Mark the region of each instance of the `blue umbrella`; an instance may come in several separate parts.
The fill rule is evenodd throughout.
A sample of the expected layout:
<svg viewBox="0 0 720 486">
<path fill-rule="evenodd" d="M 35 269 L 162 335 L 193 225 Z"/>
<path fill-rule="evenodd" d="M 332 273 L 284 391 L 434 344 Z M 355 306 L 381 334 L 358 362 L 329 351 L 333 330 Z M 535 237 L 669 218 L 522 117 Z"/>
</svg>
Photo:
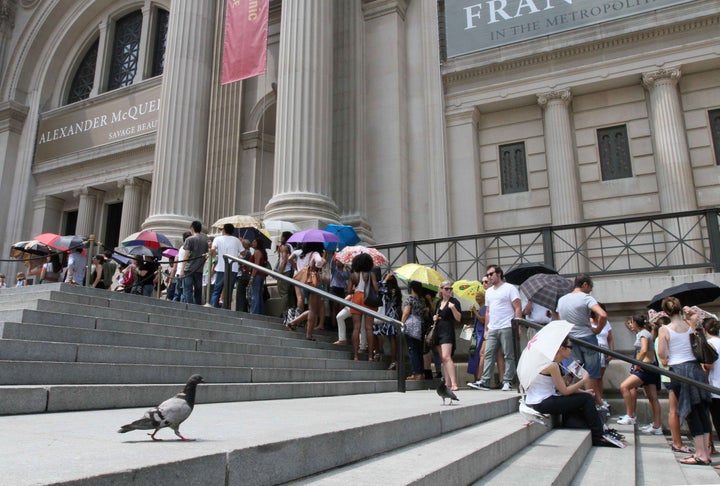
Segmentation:
<svg viewBox="0 0 720 486">
<path fill-rule="evenodd" d="M 338 251 L 346 246 L 357 245 L 361 240 L 352 226 L 333 224 L 328 224 L 325 229 L 325 231 L 336 234 L 340 241 L 338 242 L 326 242 L 325 245 L 326 250 L 333 251 Z"/>
</svg>

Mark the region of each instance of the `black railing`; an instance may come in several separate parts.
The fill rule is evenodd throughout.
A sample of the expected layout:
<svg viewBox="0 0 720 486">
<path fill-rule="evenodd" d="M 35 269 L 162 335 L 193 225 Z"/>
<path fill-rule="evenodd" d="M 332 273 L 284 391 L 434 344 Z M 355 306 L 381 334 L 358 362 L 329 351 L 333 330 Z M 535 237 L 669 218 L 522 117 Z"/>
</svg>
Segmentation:
<svg viewBox="0 0 720 486">
<path fill-rule="evenodd" d="M 322 290 L 298 281 L 279 273 L 244 259 L 228 255 L 224 255 L 225 263 L 225 268 L 230 268 L 230 262 L 234 261 L 263 272 L 273 277 L 277 280 L 281 280 L 308 291 L 318 294 L 324 298 L 359 311 L 364 314 L 369 314 L 374 318 L 390 324 L 395 328 L 397 336 L 397 355 L 396 359 L 397 365 L 397 392 L 406 392 L 405 371 L 405 341 L 403 331 L 403 324 L 399 321 L 380 313 L 368 310 L 367 308 Z M 229 272 L 224 272 L 223 303 L 225 308 L 229 308 L 232 294 L 232 289 L 234 282 L 230 281 L 232 274 Z"/>
<path fill-rule="evenodd" d="M 667 376 L 672 379 L 704 389 L 712 393 L 720 394 L 720 389 L 712 386 L 707 383 L 700 382 L 677 374 L 669 370 L 644 362 L 635 359 L 614 351 L 591 344 L 579 339 L 569 337 L 570 341 L 574 344 L 605 354 L 612 357 L 643 368 L 648 371 Z M 544 327 L 542 325 L 525 319 L 515 318 L 512 321 L 514 327 L 513 338 L 515 349 L 519 349 L 517 326 L 523 326 L 532 328 L 536 330 L 540 330 Z M 520 354 L 516 354 L 519 360 Z"/>
<path fill-rule="evenodd" d="M 432 267 L 452 279 L 475 279 L 484 272 L 487 265 L 496 264 L 506 269 L 522 263 L 542 262 L 554 267 L 560 274 L 571 275 L 586 273 L 592 276 L 603 275 L 666 272 L 674 270 L 705 269 L 712 272 L 720 272 L 720 207 L 701 210 L 640 217 L 612 219 L 577 224 L 488 233 L 374 246 L 388 256 L 389 267 L 395 268 L 406 263 L 417 263 Z"/>
</svg>

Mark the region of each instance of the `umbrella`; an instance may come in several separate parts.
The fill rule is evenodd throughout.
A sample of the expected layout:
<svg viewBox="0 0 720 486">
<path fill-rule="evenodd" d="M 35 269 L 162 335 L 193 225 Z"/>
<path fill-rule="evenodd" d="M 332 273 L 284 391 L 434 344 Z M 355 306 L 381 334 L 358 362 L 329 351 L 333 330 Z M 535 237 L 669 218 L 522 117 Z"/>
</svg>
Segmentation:
<svg viewBox="0 0 720 486">
<path fill-rule="evenodd" d="M 406 281 L 418 281 L 425 287 L 436 291 L 444 280 L 446 280 L 439 272 L 429 267 L 413 263 L 402 266 L 395 270 L 394 272 L 396 276 Z"/>
<path fill-rule="evenodd" d="M 55 253 L 55 250 L 44 244 L 36 240 L 30 240 L 26 241 L 22 241 L 15 243 L 11 246 L 10 256 L 14 258 L 23 258 L 35 256 L 45 256 L 52 253 Z"/>
<path fill-rule="evenodd" d="M 383 266 L 388 264 L 387 257 L 377 249 L 367 247 L 360 245 L 355 246 L 347 246 L 334 255 L 335 260 L 343 264 L 348 265 L 350 264 L 355 256 L 361 253 L 366 253 L 372 257 L 374 266 Z"/>
<path fill-rule="evenodd" d="M 49 246 L 60 250 L 73 250 L 80 247 L 85 247 L 87 244 L 87 237 L 78 235 L 67 235 L 65 236 L 61 236 L 53 241 Z"/>
<path fill-rule="evenodd" d="M 54 241 L 58 239 L 61 235 L 53 233 L 43 233 L 33 237 L 33 239 L 43 244 L 50 246 Z"/>
<path fill-rule="evenodd" d="M 339 237 L 334 233 L 329 232 L 318 229 L 308 229 L 296 233 L 288 239 L 288 242 L 293 243 L 326 243 L 330 242 L 339 243 L 340 241 Z"/>
<path fill-rule="evenodd" d="M 326 231 L 336 234 L 340 239 L 340 243 L 333 243 L 329 242 L 325 244 L 326 249 L 332 251 L 338 251 L 349 245 L 357 245 L 361 240 L 352 226 L 332 224 L 328 224 L 325 228 Z"/>
<path fill-rule="evenodd" d="M 154 249 L 165 248 L 173 248 L 173 244 L 164 234 L 153 231 L 145 230 L 130 235 L 120 242 L 124 246 L 143 246 Z"/>
<path fill-rule="evenodd" d="M 476 296 L 479 294 L 485 294 L 485 290 L 480 281 L 474 280 L 459 280 L 454 282 L 452 286 L 454 294 L 460 299 L 472 304 L 476 306 Z"/>
<path fill-rule="evenodd" d="M 247 227 L 251 227 L 262 228 L 263 224 L 261 220 L 255 217 L 248 215 L 235 215 L 221 218 L 215 222 L 212 226 L 214 228 L 222 229 L 225 224 L 232 224 L 235 228 Z"/>
<path fill-rule="evenodd" d="M 567 321 L 563 320 L 557 320 L 547 324 L 531 338 L 521 356 L 516 370 L 521 386 L 527 390 L 530 385 L 542 370 L 548 366 L 553 360 L 560 346 L 564 341 L 573 325 Z"/>
<path fill-rule="evenodd" d="M 703 304 L 714 300 L 720 297 L 720 287 L 706 280 L 695 282 L 690 282 L 667 288 L 653 297 L 647 307 L 657 311 L 661 310 L 662 300 L 668 297 L 673 296 L 678 298 L 683 306 L 691 306 Z"/>
<path fill-rule="evenodd" d="M 119 246 L 114 249 L 114 252 L 124 256 L 132 257 L 137 256 L 149 256 L 153 257 L 158 258 L 159 254 L 159 249 L 152 249 L 148 247 L 144 246 Z"/>
<path fill-rule="evenodd" d="M 281 233 L 287 231 L 294 233 L 299 231 L 302 229 L 296 224 L 291 222 L 279 220 L 264 220 L 264 228 L 272 233 Z"/>
<path fill-rule="evenodd" d="M 259 237 L 265 244 L 265 248 L 270 248 L 272 243 L 269 233 L 264 229 L 260 229 L 253 227 L 246 227 L 242 228 L 237 228 L 236 231 L 238 237 L 252 241 Z"/>
<path fill-rule="evenodd" d="M 540 273 L 530 277 L 520 285 L 520 291 L 531 301 L 552 310 L 556 310 L 558 301 L 560 297 L 572 291 L 574 287 L 574 282 L 570 279 L 554 274 L 544 274 Z"/>
<path fill-rule="evenodd" d="M 169 249 L 165 249 L 162 253 L 163 256 L 170 257 L 177 257 L 179 253 L 179 250 L 174 248 L 167 248 Z"/>
<path fill-rule="evenodd" d="M 126 266 L 130 264 L 131 260 L 131 258 L 120 254 L 115 252 L 114 251 L 111 257 L 112 259 L 113 260 L 118 263 Z"/>
<path fill-rule="evenodd" d="M 543 263 L 522 263 L 507 271 L 504 276 L 504 280 L 509 283 L 516 285 L 519 285 L 532 276 L 539 273 L 544 274 L 557 274 L 558 272 L 553 268 Z"/>
</svg>

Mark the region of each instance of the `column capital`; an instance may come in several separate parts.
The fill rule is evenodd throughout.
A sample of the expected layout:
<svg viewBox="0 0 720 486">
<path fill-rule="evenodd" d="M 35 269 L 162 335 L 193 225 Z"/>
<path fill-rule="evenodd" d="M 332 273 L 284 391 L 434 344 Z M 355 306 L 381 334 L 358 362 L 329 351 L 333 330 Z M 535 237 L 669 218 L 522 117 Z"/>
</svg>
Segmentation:
<svg viewBox="0 0 720 486">
<path fill-rule="evenodd" d="M 660 84 L 667 84 L 676 85 L 679 81 L 682 75 L 681 68 L 664 68 L 659 70 L 651 72 L 642 73 L 642 84 L 649 90 Z"/>
<path fill-rule="evenodd" d="M 450 111 L 445 116 L 447 127 L 470 124 L 476 125 L 480 119 L 480 114 L 478 108 L 473 106 L 466 109 Z"/>
<path fill-rule="evenodd" d="M 75 198 L 82 197 L 90 197 L 97 198 L 105 192 L 100 190 L 89 187 L 82 187 L 73 191 L 73 195 Z"/>
<path fill-rule="evenodd" d="M 18 103 L 11 100 L 0 103 L 0 133 L 2 132 L 11 131 L 18 134 L 22 132 L 22 128 L 29 110 L 27 106 Z"/>
<path fill-rule="evenodd" d="M 543 93 L 537 94 L 538 103 L 542 108 L 546 108 L 549 102 L 553 100 L 559 100 L 567 106 L 571 102 L 572 98 L 572 94 L 570 89 L 562 89 L 560 90 L 555 90 Z"/>
<path fill-rule="evenodd" d="M 399 15 L 404 21 L 408 4 L 408 0 L 363 0 L 362 5 L 362 9 L 365 21 L 366 20 L 372 19 L 395 13 Z"/>
</svg>

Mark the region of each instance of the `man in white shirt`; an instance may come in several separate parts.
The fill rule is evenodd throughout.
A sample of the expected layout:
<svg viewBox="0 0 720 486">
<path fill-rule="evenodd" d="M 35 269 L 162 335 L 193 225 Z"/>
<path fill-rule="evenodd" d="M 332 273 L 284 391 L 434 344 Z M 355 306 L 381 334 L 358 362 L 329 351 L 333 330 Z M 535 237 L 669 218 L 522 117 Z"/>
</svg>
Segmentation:
<svg viewBox="0 0 720 486">
<path fill-rule="evenodd" d="M 217 262 L 214 269 L 215 277 L 210 303 L 214 307 L 220 307 L 219 301 L 224 287 L 225 277 L 225 262 L 224 255 L 238 257 L 243 249 L 240 239 L 234 235 L 235 227 L 230 223 L 224 225 L 222 235 L 214 239 L 210 251 L 211 255 L 217 255 Z M 229 282 L 234 285 L 238 267 L 238 263 L 232 263 L 230 271 L 230 277 Z"/>
<path fill-rule="evenodd" d="M 492 286 L 486 290 L 485 299 L 487 308 L 486 313 L 484 367 L 481 379 L 467 385 L 480 390 L 490 390 L 490 383 L 494 372 L 496 355 L 498 347 L 502 347 L 505 363 L 502 391 L 512 391 L 511 385 L 515 375 L 516 365 L 511 322 L 513 318 L 520 318 L 522 314 L 520 295 L 516 287 L 504 281 L 504 273 L 498 265 L 489 265 L 486 270 L 486 276 Z"/>
</svg>

